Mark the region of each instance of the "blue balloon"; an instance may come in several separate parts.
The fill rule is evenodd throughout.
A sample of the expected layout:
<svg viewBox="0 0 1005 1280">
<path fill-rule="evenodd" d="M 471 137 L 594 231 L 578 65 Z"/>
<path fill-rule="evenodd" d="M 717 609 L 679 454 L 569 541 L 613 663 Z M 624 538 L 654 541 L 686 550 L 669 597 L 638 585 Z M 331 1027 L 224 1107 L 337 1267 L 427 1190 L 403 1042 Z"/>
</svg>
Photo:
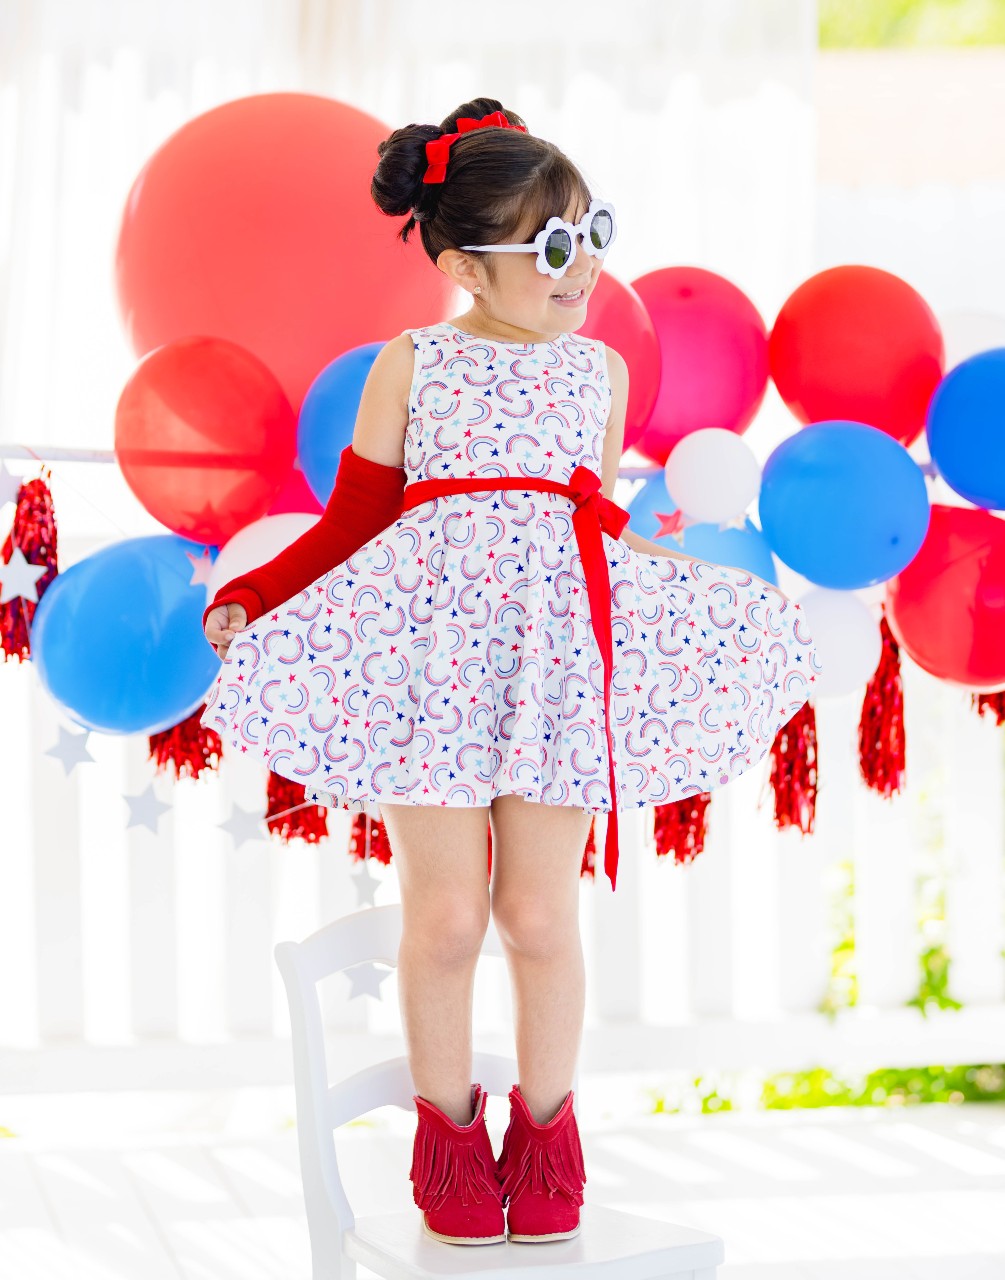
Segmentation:
<svg viewBox="0 0 1005 1280">
<path fill-rule="evenodd" d="M 127 539 L 98 550 L 56 576 L 39 601 L 30 630 L 32 658 L 44 688 L 72 719 L 86 728 L 108 733 L 153 733 L 172 727 L 199 707 L 218 671 L 221 661 L 203 633 L 202 615 L 206 605 L 206 587 L 192 584 L 193 567 L 185 552 L 201 557 L 206 545 L 171 534 Z"/>
<path fill-rule="evenodd" d="M 937 386 L 928 407 L 926 429 L 929 451 L 939 473 L 950 487 L 976 506 L 988 509 L 1005 510 L 1005 348 L 995 348 L 975 355 L 955 366 Z"/>
<path fill-rule="evenodd" d="M 776 447 L 764 464 L 758 513 L 767 542 L 782 561 L 817 585 L 846 591 L 891 579 L 911 562 L 924 541 L 930 518 L 930 505 L 923 472 L 904 446 L 885 431 L 859 422 L 827 421 L 803 427 Z"/>
<path fill-rule="evenodd" d="M 342 450 L 351 443 L 363 387 L 374 361 L 385 342 L 375 342 L 353 348 L 341 354 L 321 371 L 310 385 L 303 401 L 298 419 L 297 450 L 301 468 L 309 486 L 320 503 L 326 505 L 331 494 Z"/>
<path fill-rule="evenodd" d="M 661 470 L 650 476 L 629 503 L 630 529 L 675 553 L 679 552 L 708 562 L 743 569 L 777 586 L 776 566 L 769 546 L 763 535 L 751 519 L 747 517 L 743 528 L 720 529 L 716 522 L 702 522 L 691 525 L 683 530 L 683 545 L 668 534 L 661 539 L 657 535 L 660 525 L 655 512 L 673 514 L 678 508 L 667 492 L 663 474 Z"/>
</svg>

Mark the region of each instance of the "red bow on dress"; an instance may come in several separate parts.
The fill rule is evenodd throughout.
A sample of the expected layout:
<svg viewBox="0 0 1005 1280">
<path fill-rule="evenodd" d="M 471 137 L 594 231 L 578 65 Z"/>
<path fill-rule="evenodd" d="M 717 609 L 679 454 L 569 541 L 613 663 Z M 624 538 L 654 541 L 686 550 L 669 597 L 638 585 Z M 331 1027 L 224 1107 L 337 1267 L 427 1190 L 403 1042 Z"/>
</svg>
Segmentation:
<svg viewBox="0 0 1005 1280">
<path fill-rule="evenodd" d="M 511 123 L 500 109 L 480 118 L 462 117 L 457 120 L 457 131 L 426 142 L 426 156 L 429 163 L 423 178 L 423 183 L 442 183 L 445 179 L 447 163 L 451 144 L 464 133 L 487 126 L 496 126 L 506 128 L 513 128 L 527 133 L 526 126 Z"/>
</svg>

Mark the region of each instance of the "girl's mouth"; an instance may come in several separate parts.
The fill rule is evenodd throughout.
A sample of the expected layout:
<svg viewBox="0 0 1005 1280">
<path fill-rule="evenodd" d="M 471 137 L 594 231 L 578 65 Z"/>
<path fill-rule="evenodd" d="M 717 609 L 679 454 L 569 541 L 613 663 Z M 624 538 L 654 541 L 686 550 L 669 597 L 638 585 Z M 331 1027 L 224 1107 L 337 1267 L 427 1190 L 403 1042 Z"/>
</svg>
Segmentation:
<svg viewBox="0 0 1005 1280">
<path fill-rule="evenodd" d="M 559 295 L 553 294 L 552 298 L 558 305 L 571 306 L 578 305 L 583 299 L 585 290 L 581 288 L 573 294 Z"/>
</svg>

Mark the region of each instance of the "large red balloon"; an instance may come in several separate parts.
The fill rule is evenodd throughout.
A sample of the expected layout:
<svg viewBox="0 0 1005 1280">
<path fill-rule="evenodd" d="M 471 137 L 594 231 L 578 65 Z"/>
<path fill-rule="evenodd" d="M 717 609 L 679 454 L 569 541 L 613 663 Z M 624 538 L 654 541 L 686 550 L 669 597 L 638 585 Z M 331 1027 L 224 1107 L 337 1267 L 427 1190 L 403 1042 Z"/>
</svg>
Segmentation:
<svg viewBox="0 0 1005 1280">
<path fill-rule="evenodd" d="M 715 427 L 743 433 L 753 419 L 765 394 L 768 375 L 766 325 L 752 303 L 734 284 L 715 273 L 700 268 L 670 267 L 649 272 L 632 282 L 653 321 L 661 349 L 661 379 L 656 402 L 636 448 L 662 466 L 678 440 L 696 430 Z"/>
<path fill-rule="evenodd" d="M 660 354 L 659 341 L 651 319 L 636 291 L 604 270 L 600 272 L 589 302 L 587 322 L 576 331 L 607 343 L 624 358 L 629 370 L 629 388 L 623 448 L 627 449 L 636 443 L 651 413 L 658 391 L 660 376 Z"/>
<path fill-rule="evenodd" d="M 922 546 L 908 566 L 886 584 L 886 613 L 894 636 L 919 666 L 934 675 L 979 691 L 1005 686 L 1005 521 L 982 509 L 933 504 L 928 532 Z"/>
<path fill-rule="evenodd" d="M 416 235 L 404 246 L 395 234 L 403 221 L 384 216 L 371 200 L 370 183 L 378 161 L 377 144 L 392 131 L 375 117 L 331 98 L 301 93 L 271 93 L 231 101 L 187 122 L 153 154 L 134 181 L 123 212 L 116 253 L 116 284 L 121 315 L 136 355 L 192 333 L 227 338 L 257 355 L 275 374 L 297 413 L 312 379 L 340 353 L 366 342 L 390 340 L 407 328 L 434 322 L 444 316 L 453 286 L 425 255 Z"/>
<path fill-rule="evenodd" d="M 311 489 L 303 473 L 294 463 L 287 473 L 279 490 L 269 506 L 268 515 L 291 513 L 321 514 L 324 508 Z"/>
<path fill-rule="evenodd" d="M 834 419 L 858 421 L 879 428 L 908 446 L 923 429 L 930 398 L 942 377 L 945 358 L 943 336 L 935 315 L 920 294 L 898 276 L 871 266 L 843 265 L 820 272 L 801 284 L 782 305 L 769 339 L 770 373 L 783 400 L 803 424 Z"/>
<path fill-rule="evenodd" d="M 240 529 L 266 514 L 292 465 L 296 450 L 296 417 L 277 380 L 258 358 L 231 342 L 211 337 L 191 337 L 159 347 L 142 360 L 121 392 L 115 415 L 115 451 L 125 479 L 146 509 L 160 522 L 183 537 L 220 546 Z"/>
</svg>

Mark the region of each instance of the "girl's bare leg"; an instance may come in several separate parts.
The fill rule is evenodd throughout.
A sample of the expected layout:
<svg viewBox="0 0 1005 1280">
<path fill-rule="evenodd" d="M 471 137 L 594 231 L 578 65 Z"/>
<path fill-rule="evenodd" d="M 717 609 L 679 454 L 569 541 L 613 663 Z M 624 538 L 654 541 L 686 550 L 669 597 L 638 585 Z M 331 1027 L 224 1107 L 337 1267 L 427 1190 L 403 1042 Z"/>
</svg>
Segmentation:
<svg viewBox="0 0 1005 1280">
<path fill-rule="evenodd" d="M 395 804 L 381 805 L 380 809 L 399 876 L 403 925 L 398 961 L 399 998 L 410 1066 L 416 1093 L 435 1104 L 460 1125 L 472 1121 L 471 1094 L 472 1073 L 471 1011 L 475 969 L 489 920 L 488 855 L 488 809 Z"/>
<path fill-rule="evenodd" d="M 581 866 L 592 815 L 578 808 L 539 804 L 514 794 L 495 796 L 491 806 L 493 852 L 491 912 L 505 950 L 513 987 L 516 1043 L 521 1091 L 535 1120 L 544 1125 L 554 1117 L 569 1092 L 580 1046 L 585 1006 L 585 973 L 578 913 Z"/>
</svg>

